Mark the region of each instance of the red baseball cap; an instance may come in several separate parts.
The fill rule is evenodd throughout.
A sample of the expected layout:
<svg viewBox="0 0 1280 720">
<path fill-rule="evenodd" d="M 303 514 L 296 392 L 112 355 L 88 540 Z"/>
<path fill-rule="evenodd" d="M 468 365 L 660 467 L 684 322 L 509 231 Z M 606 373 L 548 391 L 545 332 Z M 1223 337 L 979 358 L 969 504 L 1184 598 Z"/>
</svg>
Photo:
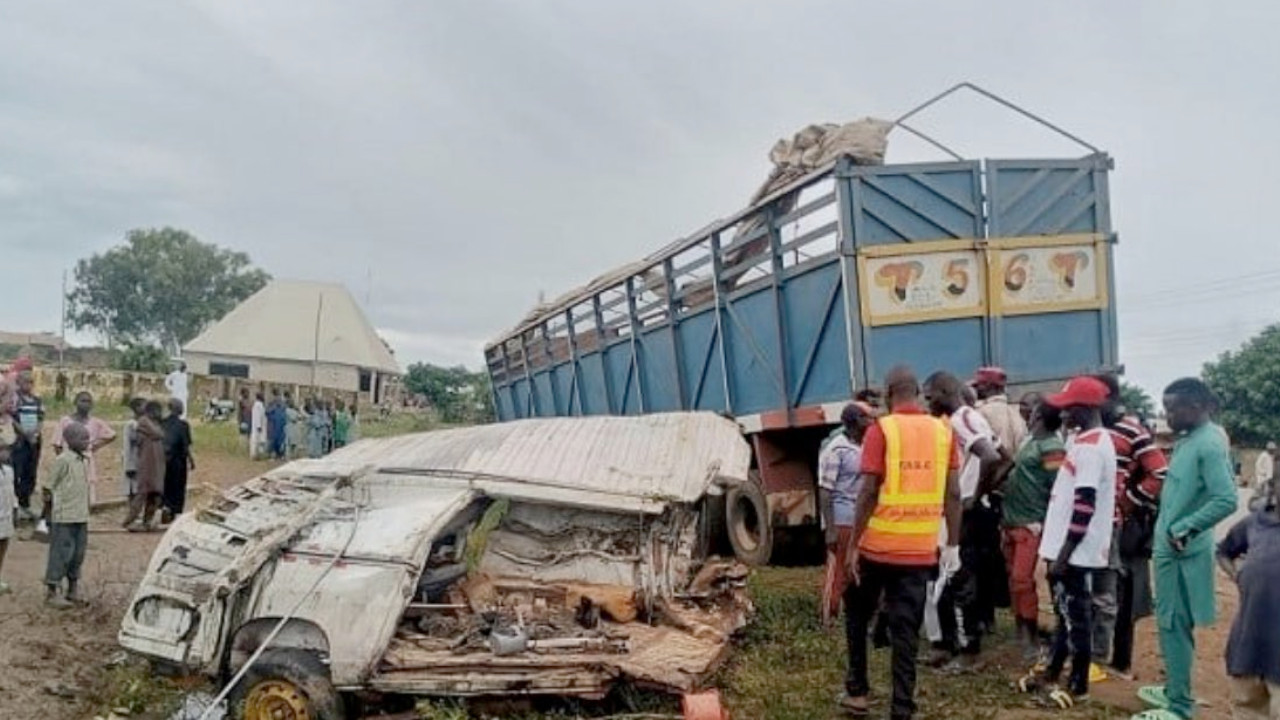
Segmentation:
<svg viewBox="0 0 1280 720">
<path fill-rule="evenodd" d="M 994 366 L 979 367 L 972 380 L 972 384 L 985 383 L 1000 385 L 1005 385 L 1007 381 L 1007 374 L 1002 368 Z"/>
<path fill-rule="evenodd" d="M 1078 376 L 1069 380 L 1059 393 L 1050 395 L 1044 399 L 1050 405 L 1060 409 L 1072 406 L 1101 407 L 1105 404 L 1111 394 L 1107 385 L 1098 379 L 1088 376 Z"/>
</svg>

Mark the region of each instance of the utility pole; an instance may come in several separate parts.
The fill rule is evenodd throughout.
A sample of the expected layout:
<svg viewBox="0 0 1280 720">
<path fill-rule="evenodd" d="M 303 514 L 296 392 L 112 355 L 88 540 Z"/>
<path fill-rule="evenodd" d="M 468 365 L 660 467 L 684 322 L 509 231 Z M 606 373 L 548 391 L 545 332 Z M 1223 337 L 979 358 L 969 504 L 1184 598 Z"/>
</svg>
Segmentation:
<svg viewBox="0 0 1280 720">
<path fill-rule="evenodd" d="M 66 343 L 67 300 L 67 272 L 65 267 L 62 274 L 61 297 L 61 312 L 60 339 L 58 351 L 58 361 L 59 367 L 64 366 L 64 354 Z"/>
<path fill-rule="evenodd" d="M 317 392 L 317 379 L 319 356 L 321 319 L 323 308 L 323 290 L 319 294 L 315 326 L 313 350 L 313 361 L 311 383 L 313 395 Z"/>
</svg>

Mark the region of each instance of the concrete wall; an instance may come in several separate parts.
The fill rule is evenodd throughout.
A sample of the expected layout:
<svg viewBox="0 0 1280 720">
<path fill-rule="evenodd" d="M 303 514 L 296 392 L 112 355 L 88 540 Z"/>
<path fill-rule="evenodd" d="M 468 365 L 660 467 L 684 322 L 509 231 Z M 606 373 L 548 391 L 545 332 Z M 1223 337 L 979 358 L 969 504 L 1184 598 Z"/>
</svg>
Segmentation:
<svg viewBox="0 0 1280 720">
<path fill-rule="evenodd" d="M 168 396 L 163 375 L 133 372 L 76 368 L 61 368 L 44 365 L 35 367 L 34 374 L 37 393 L 48 399 L 72 399 L 77 392 L 86 391 L 92 393 L 97 403 L 123 404 L 133 397 L 164 398 Z M 215 377 L 191 372 L 189 389 L 192 415 L 202 414 L 210 399 L 236 399 L 241 388 L 248 388 L 251 393 L 261 392 L 269 396 L 272 390 L 288 391 L 297 399 L 318 396 L 330 399 L 339 399 L 365 407 L 371 406 L 372 401 L 368 395 L 349 390 L 321 387 L 313 391 L 310 384 L 310 370 L 308 366 L 305 382 L 267 382 L 252 378 L 246 379 Z M 398 385 L 391 385 L 393 396 L 398 390 Z M 189 371 L 194 369 L 189 363 Z"/>
</svg>

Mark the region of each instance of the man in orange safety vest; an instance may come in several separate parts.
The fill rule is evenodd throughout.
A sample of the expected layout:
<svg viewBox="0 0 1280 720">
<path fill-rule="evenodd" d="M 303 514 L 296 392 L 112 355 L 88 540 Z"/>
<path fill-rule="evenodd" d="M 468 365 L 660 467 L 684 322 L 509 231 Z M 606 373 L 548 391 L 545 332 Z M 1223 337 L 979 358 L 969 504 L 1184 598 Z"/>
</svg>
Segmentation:
<svg viewBox="0 0 1280 720">
<path fill-rule="evenodd" d="M 960 454 L 949 425 L 925 412 L 919 404 L 920 385 L 911 369 L 900 366 L 891 370 L 885 380 L 889 413 L 868 429 L 864 438 L 861 473 L 862 493 L 857 506 L 847 570 L 852 581 L 845 597 L 849 667 L 840 709 L 857 717 L 868 713 L 867 628 L 877 608 L 885 615 L 892 650 L 892 719 L 906 720 L 915 714 L 914 694 L 918 640 L 926 601 L 926 586 L 940 571 L 953 572 L 960 566 L 958 545 L 962 507 L 958 475 Z M 945 519 L 948 545 L 939 553 L 938 540 Z"/>
</svg>

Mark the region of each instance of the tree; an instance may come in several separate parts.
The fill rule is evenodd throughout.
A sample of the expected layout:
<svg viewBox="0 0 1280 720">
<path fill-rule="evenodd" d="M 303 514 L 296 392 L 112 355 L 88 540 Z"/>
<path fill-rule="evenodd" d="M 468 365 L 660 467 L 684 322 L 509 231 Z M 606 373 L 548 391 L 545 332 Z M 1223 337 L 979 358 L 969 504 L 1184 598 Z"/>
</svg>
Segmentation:
<svg viewBox="0 0 1280 720">
<path fill-rule="evenodd" d="M 442 421 L 449 423 L 475 423 L 492 421 L 494 417 L 489 379 L 485 373 L 474 373 L 461 366 L 447 368 L 425 363 L 415 363 L 410 365 L 404 379 L 404 385 L 410 392 L 424 396 L 429 404 L 438 412 Z"/>
<path fill-rule="evenodd" d="M 153 373 L 165 373 L 169 371 L 169 354 L 160 348 L 148 345 L 133 345 L 112 352 L 110 360 L 112 368 L 118 370 Z"/>
<path fill-rule="evenodd" d="M 269 282 L 270 275 L 253 267 L 247 254 L 204 243 L 185 231 L 167 227 L 159 229 L 137 229 L 127 232 L 124 244 L 76 263 L 74 288 L 68 294 L 68 321 L 77 329 L 93 329 L 114 343 L 129 345 L 157 345 L 172 353 Z"/>
<path fill-rule="evenodd" d="M 1224 353 L 1215 361 L 1207 363 L 1202 370 L 1204 379 L 1221 401 L 1219 419 L 1233 440 L 1246 445 L 1260 446 L 1271 440 L 1280 439 L 1280 325 L 1272 325 L 1245 343 L 1237 350 Z"/>
<path fill-rule="evenodd" d="M 1136 385 L 1121 381 L 1121 401 L 1127 411 L 1145 419 L 1156 415 L 1154 402 L 1149 394 L 1142 388 Z"/>
</svg>

